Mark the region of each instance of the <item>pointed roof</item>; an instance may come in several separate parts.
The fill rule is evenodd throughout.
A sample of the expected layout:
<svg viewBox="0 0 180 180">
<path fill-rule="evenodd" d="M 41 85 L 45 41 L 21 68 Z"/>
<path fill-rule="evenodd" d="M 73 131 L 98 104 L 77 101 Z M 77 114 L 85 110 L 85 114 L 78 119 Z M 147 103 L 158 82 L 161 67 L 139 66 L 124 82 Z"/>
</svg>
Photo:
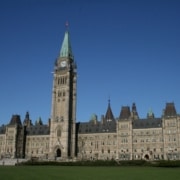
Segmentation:
<svg viewBox="0 0 180 180">
<path fill-rule="evenodd" d="M 110 104 L 110 100 L 108 100 L 108 106 L 105 117 L 106 120 L 114 120 L 114 118 L 111 108 Z"/>
<path fill-rule="evenodd" d="M 68 57 L 73 58 L 73 56 L 70 40 L 70 36 L 68 31 L 66 30 L 64 37 L 64 39 L 61 47 L 60 54 L 59 56 L 62 57 Z"/>
<path fill-rule="evenodd" d="M 12 117 L 10 121 L 9 125 L 22 125 L 20 117 L 20 115 L 12 115 Z"/>
<path fill-rule="evenodd" d="M 122 106 L 120 114 L 119 119 L 127 119 L 131 116 L 130 107 L 128 106 Z"/>
<path fill-rule="evenodd" d="M 171 103 L 166 103 L 165 111 L 164 112 L 164 116 L 176 116 L 177 115 L 175 106 L 173 102 Z"/>
</svg>

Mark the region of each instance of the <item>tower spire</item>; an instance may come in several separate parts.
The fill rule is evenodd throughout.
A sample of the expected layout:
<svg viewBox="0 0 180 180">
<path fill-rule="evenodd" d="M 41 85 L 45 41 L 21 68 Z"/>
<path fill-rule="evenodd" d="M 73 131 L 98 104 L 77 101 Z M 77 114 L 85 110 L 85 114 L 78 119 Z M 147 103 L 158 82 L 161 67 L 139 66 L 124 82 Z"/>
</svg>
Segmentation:
<svg viewBox="0 0 180 180">
<path fill-rule="evenodd" d="M 67 21 L 65 24 L 66 29 L 63 42 L 61 48 L 60 53 L 60 57 L 65 57 L 72 58 L 73 60 L 73 55 L 71 46 L 70 39 L 69 31 L 68 30 L 69 24 Z"/>
<path fill-rule="evenodd" d="M 111 121 L 115 119 L 114 118 L 111 108 L 110 101 L 110 97 L 108 100 L 108 107 L 106 113 L 105 118 L 107 121 Z"/>
</svg>

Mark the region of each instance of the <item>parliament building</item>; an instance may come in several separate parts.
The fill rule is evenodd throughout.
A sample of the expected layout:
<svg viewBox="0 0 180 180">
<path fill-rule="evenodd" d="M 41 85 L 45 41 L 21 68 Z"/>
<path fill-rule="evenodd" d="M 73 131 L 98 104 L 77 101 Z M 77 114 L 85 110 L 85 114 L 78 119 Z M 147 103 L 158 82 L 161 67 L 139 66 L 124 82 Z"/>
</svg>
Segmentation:
<svg viewBox="0 0 180 180">
<path fill-rule="evenodd" d="M 43 124 L 41 119 L 37 120 L 34 125 L 31 120 L 28 111 L 22 121 L 20 115 L 13 115 L 8 124 L 4 125 L 0 125 L 0 159 L 7 158 L 21 158 L 28 159 L 35 158 L 43 160 L 58 160 L 63 161 L 68 159 L 81 160 L 106 160 L 115 159 L 120 161 L 123 160 L 138 160 L 142 159 L 151 160 L 157 160 L 161 159 L 168 160 L 176 160 L 180 159 L 180 115 L 177 114 L 175 106 L 173 102 L 166 103 L 161 117 L 156 118 L 151 110 L 147 113 L 147 117 L 143 119 L 139 118 L 135 102 L 131 107 L 127 106 L 122 106 L 119 117 L 114 117 L 111 107 L 110 100 L 108 101 L 106 114 L 102 116 L 99 121 L 94 113 L 89 122 L 76 122 L 76 115 L 77 87 L 77 68 L 71 47 L 70 39 L 68 30 L 66 30 L 59 55 L 56 60 L 54 67 L 53 80 L 51 116 L 47 124 Z"/>
</svg>

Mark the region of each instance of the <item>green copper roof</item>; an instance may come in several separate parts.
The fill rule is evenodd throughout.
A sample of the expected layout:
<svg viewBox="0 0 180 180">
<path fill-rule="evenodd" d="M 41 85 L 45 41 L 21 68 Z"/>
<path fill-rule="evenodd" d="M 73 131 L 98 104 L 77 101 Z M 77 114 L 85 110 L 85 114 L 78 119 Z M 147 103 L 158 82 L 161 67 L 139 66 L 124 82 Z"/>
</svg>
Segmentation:
<svg viewBox="0 0 180 180">
<path fill-rule="evenodd" d="M 151 108 L 150 108 L 148 112 L 148 115 L 151 116 L 153 115 L 153 112 Z"/>
<path fill-rule="evenodd" d="M 150 118 L 154 118 L 154 114 L 151 108 L 150 108 L 147 114 L 147 117 Z"/>
<path fill-rule="evenodd" d="M 67 31 L 66 30 L 64 38 L 60 52 L 60 57 L 69 57 L 73 58 L 73 57 L 70 41 L 69 32 Z"/>
</svg>

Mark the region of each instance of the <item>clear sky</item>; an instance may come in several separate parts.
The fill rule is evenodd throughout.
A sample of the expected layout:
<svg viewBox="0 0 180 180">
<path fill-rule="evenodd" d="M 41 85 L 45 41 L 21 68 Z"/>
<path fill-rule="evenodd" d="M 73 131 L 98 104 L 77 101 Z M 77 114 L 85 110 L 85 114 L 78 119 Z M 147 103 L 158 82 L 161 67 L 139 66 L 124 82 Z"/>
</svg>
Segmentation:
<svg viewBox="0 0 180 180">
<path fill-rule="evenodd" d="M 25 114 L 28 110 L 34 123 L 40 116 L 45 124 L 51 113 L 52 72 L 55 60 L 59 53 L 64 36 L 65 30 L 65 22 L 69 20 L 69 27 L 72 49 L 78 66 L 77 121 L 88 121 L 93 113 L 97 114 L 100 120 L 101 115 L 106 113 L 109 98 L 110 96 L 112 110 L 115 117 L 119 116 L 121 107 L 127 105 L 131 106 L 135 101 L 140 118 L 145 118 L 147 113 L 151 107 L 156 117 L 160 117 L 165 106 L 166 102 L 174 102 L 178 113 L 180 112 L 180 0 L 0 0 L 0 124 L 6 124 L 10 121 L 12 114 L 20 114 L 23 121 Z"/>
</svg>

